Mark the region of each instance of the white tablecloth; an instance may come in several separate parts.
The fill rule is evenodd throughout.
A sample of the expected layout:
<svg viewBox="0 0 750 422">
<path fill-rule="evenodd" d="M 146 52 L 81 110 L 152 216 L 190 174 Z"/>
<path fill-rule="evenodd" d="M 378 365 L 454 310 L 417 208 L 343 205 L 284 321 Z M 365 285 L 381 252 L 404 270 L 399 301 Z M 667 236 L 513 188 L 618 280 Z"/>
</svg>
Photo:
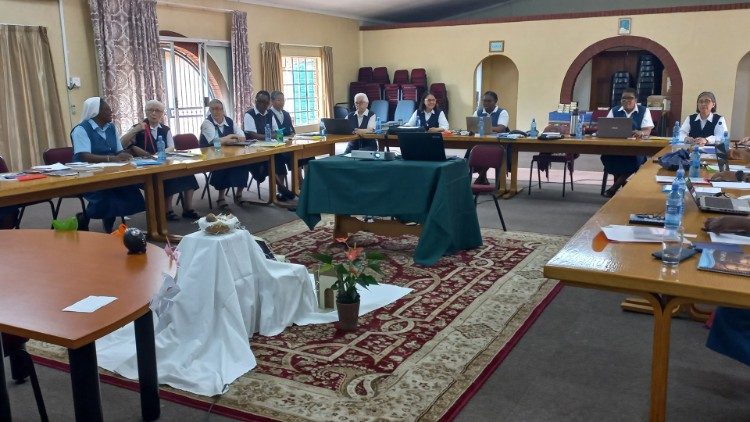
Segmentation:
<svg viewBox="0 0 750 422">
<path fill-rule="evenodd" d="M 314 289 L 305 266 L 268 260 L 249 232 L 238 230 L 229 234 L 214 237 L 199 231 L 184 237 L 179 246 L 181 254 L 176 278 L 180 289 L 170 310 L 159 318 L 155 315 L 155 337 L 159 382 L 194 393 L 209 396 L 222 393 L 229 384 L 257 365 L 247 340 L 256 332 L 269 336 L 276 335 L 297 321 L 303 324 L 310 323 L 310 315 L 317 313 L 317 304 Z M 98 365 L 132 379 L 137 379 L 137 366 L 132 323 L 97 341 Z"/>
</svg>

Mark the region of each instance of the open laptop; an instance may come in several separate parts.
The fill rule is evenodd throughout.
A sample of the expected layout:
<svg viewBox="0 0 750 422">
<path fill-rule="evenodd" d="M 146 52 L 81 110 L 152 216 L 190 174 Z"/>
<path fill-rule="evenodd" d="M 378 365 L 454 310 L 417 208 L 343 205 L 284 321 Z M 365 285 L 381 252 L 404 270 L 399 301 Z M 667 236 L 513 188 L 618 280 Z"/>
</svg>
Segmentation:
<svg viewBox="0 0 750 422">
<path fill-rule="evenodd" d="M 696 204 L 701 211 L 727 214 L 744 215 L 750 214 L 750 201 L 743 199 L 736 199 L 724 197 L 717 197 L 710 195 L 701 195 L 696 192 L 694 186 L 689 178 L 685 178 L 686 189 L 696 202 Z"/>
<path fill-rule="evenodd" d="M 466 122 L 467 130 L 473 133 L 479 133 L 479 117 L 475 116 L 466 116 Z M 483 116 L 482 119 L 483 119 L 484 129 L 485 134 L 491 133 L 492 123 L 491 116 Z"/>
<path fill-rule="evenodd" d="M 404 160 L 421 161 L 445 161 L 446 158 L 442 134 L 438 133 L 398 133 L 398 139 L 402 157 Z"/>
<path fill-rule="evenodd" d="M 340 119 L 322 118 L 321 121 L 323 122 L 327 134 L 336 135 L 351 135 L 353 132 L 352 124 L 346 119 Z"/>
<path fill-rule="evenodd" d="M 628 138 L 633 136 L 633 131 L 632 126 L 633 122 L 631 118 L 623 117 L 614 117 L 610 118 L 606 117 L 600 117 L 597 122 L 597 137 L 602 138 Z"/>
</svg>

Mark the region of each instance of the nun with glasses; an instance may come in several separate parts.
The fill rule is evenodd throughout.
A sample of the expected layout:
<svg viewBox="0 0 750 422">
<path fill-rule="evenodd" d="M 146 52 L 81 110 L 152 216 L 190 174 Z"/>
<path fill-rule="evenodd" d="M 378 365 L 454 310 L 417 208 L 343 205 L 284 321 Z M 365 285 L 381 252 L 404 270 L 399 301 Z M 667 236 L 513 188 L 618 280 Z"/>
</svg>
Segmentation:
<svg viewBox="0 0 750 422">
<path fill-rule="evenodd" d="M 101 97 L 87 98 L 84 103 L 81 122 L 73 128 L 70 135 L 74 151 L 74 161 L 93 163 L 118 162 L 126 162 L 132 159 L 132 155 L 124 151 L 115 128 L 112 122 L 112 109 Z M 145 210 L 144 200 L 137 185 L 128 186 L 90 192 L 84 195 L 88 203 L 85 214 L 78 214 L 79 229 L 88 230 L 89 219 L 102 219 L 104 232 L 111 232 L 116 218 L 138 213 Z"/>
</svg>

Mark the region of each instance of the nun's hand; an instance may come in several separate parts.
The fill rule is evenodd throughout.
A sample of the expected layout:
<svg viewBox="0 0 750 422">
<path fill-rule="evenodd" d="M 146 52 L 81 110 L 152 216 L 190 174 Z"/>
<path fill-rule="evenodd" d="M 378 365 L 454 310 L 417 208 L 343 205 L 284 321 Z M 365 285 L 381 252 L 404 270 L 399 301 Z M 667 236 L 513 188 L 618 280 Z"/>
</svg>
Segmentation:
<svg viewBox="0 0 750 422">
<path fill-rule="evenodd" d="M 738 216 L 725 216 L 727 217 L 713 218 L 708 218 L 704 223 L 704 230 L 709 232 L 720 233 L 745 233 L 750 232 L 750 218 Z"/>
<path fill-rule="evenodd" d="M 121 152 L 115 156 L 115 161 L 124 162 L 130 161 L 133 157 L 132 155 L 128 153 L 123 151 L 124 152 Z"/>
</svg>

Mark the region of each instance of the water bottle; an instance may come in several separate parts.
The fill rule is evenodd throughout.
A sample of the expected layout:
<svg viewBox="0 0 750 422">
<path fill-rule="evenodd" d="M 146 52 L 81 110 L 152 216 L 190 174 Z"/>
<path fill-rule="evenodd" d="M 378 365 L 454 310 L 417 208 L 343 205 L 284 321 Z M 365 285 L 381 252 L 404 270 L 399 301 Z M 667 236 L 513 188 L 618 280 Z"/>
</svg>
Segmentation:
<svg viewBox="0 0 750 422">
<path fill-rule="evenodd" d="M 380 134 L 382 131 L 382 125 L 380 117 L 376 116 L 375 131 L 376 134 Z"/>
<path fill-rule="evenodd" d="M 583 117 L 585 117 L 581 114 L 578 118 L 576 126 L 576 139 L 579 140 L 583 140 L 584 138 L 583 121 Z"/>
<path fill-rule="evenodd" d="M 160 134 L 157 139 L 157 144 L 156 142 L 157 150 L 157 159 L 162 162 L 166 162 L 166 158 L 165 143 L 162 136 Z"/>
<path fill-rule="evenodd" d="M 484 120 L 484 119 L 483 115 L 479 115 L 478 122 L 478 135 L 481 137 L 485 135 Z"/>
<path fill-rule="evenodd" d="M 730 148 L 730 143 L 729 136 L 727 131 L 724 131 L 723 135 L 723 139 L 722 139 L 725 151 L 728 155 Z"/>
<path fill-rule="evenodd" d="M 270 124 L 266 124 L 264 130 L 264 139 L 266 142 L 270 142 L 272 139 L 272 131 L 271 126 Z"/>
<path fill-rule="evenodd" d="M 537 126 L 536 123 L 535 118 L 532 118 L 531 127 L 530 126 L 529 136 L 534 138 L 538 136 Z"/>
<path fill-rule="evenodd" d="M 326 136 L 326 130 L 324 122 L 323 123 L 322 118 L 319 123 L 319 134 L 322 136 Z"/>
<path fill-rule="evenodd" d="M 673 133 L 672 137 L 670 141 L 671 149 L 672 152 L 679 151 L 677 150 L 681 149 L 679 137 L 680 128 L 679 121 L 676 121 L 674 126 L 673 129 Z"/>
<path fill-rule="evenodd" d="M 684 197 L 685 189 L 686 191 L 685 171 L 683 166 L 679 166 L 674 180 L 677 183 L 680 190 L 681 195 Z"/>
<path fill-rule="evenodd" d="M 221 142 L 220 138 L 217 133 L 214 138 L 213 141 L 214 151 L 218 153 L 219 152 L 221 151 Z"/>
<path fill-rule="evenodd" d="M 689 177 L 692 179 L 696 179 L 700 178 L 700 154 L 698 146 L 694 144 L 692 152 L 690 156 L 690 166 Z"/>
<path fill-rule="evenodd" d="M 276 141 L 280 143 L 285 141 L 283 139 L 284 135 L 284 129 L 280 128 L 279 127 L 276 131 Z"/>
</svg>

